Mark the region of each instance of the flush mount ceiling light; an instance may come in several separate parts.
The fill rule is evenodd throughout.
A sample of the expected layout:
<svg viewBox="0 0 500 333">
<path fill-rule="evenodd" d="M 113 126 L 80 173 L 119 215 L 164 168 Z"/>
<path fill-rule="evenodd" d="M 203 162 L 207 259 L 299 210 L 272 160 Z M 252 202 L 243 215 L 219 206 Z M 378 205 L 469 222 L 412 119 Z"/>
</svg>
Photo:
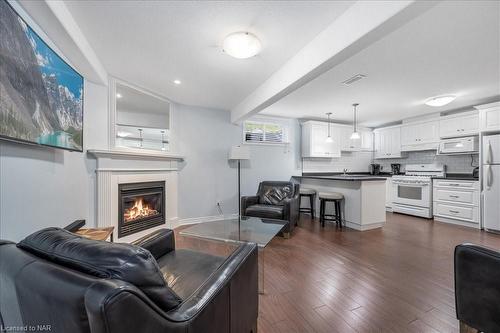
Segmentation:
<svg viewBox="0 0 500 333">
<path fill-rule="evenodd" d="M 116 93 L 116 98 L 122 98 L 122 95 L 120 93 Z"/>
<path fill-rule="evenodd" d="M 333 140 L 330 133 L 330 126 L 331 120 L 330 122 L 330 117 L 332 113 L 330 112 L 326 113 L 326 114 L 328 118 L 328 132 L 327 137 L 325 141 L 325 142 L 330 143 L 334 142 L 333 141 Z"/>
<path fill-rule="evenodd" d="M 352 103 L 353 109 L 353 132 L 351 135 L 350 139 L 351 139 L 355 140 L 360 139 L 360 135 L 358 131 L 357 130 L 357 114 L 356 109 L 359 104 L 360 103 L 354 103 L 353 105 Z"/>
<path fill-rule="evenodd" d="M 174 84 L 179 85 L 181 84 L 181 81 L 177 79 L 173 81 Z"/>
<path fill-rule="evenodd" d="M 252 57 L 256 55 L 260 52 L 261 48 L 261 44 L 258 38 L 254 35 L 248 32 L 237 32 L 229 34 L 224 40 L 223 45 L 223 51 L 229 55 L 235 58 L 240 59 L 244 59 Z"/>
<path fill-rule="evenodd" d="M 456 96 L 454 95 L 442 95 L 444 96 L 439 96 L 430 98 L 425 101 L 425 104 L 429 106 L 438 107 L 443 106 L 450 103 L 451 102 L 456 99 Z"/>
</svg>

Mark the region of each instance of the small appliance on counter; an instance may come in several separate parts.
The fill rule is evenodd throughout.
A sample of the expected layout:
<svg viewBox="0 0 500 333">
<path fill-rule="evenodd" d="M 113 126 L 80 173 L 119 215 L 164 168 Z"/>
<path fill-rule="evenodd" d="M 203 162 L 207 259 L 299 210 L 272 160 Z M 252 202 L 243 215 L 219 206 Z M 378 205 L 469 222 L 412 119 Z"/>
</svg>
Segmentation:
<svg viewBox="0 0 500 333">
<path fill-rule="evenodd" d="M 400 173 L 401 168 L 401 164 L 391 164 L 391 173 L 394 175 L 399 175 Z"/>
<path fill-rule="evenodd" d="M 379 175 L 380 173 L 380 164 L 370 164 L 370 166 L 369 171 L 370 175 Z"/>
<path fill-rule="evenodd" d="M 479 167 L 475 167 L 472 172 L 472 177 L 477 178 L 479 178 Z"/>
</svg>

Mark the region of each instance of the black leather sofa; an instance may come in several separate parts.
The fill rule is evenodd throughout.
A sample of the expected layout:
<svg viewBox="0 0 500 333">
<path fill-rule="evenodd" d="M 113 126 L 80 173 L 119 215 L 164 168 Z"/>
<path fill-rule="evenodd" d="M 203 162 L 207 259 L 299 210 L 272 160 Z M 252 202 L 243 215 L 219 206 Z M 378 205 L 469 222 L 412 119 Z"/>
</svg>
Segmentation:
<svg viewBox="0 0 500 333">
<path fill-rule="evenodd" d="M 460 332 L 474 332 L 478 331 L 487 333 L 500 332 L 500 252 L 483 247 L 471 244 L 461 244 L 456 247 L 454 256 L 455 278 L 455 292 L 456 310 L 457 318 L 460 322 Z"/>
<path fill-rule="evenodd" d="M 259 184 L 256 196 L 245 196 L 241 198 L 241 211 L 243 216 L 249 216 L 272 219 L 285 220 L 289 222 L 281 231 L 287 238 L 298 222 L 299 214 L 299 192 L 300 185 L 296 183 L 281 181 L 264 181 Z"/>
<path fill-rule="evenodd" d="M 50 328 L 50 332 L 76 333 L 177 332 L 255 332 L 258 310 L 257 248 L 255 244 L 242 244 L 227 258 L 176 248 L 172 230 L 159 230 L 131 244 L 111 243 L 86 239 L 60 228 L 47 228 L 30 235 L 18 244 L 0 240 L 0 324 L 6 331 L 24 327 Z"/>
</svg>

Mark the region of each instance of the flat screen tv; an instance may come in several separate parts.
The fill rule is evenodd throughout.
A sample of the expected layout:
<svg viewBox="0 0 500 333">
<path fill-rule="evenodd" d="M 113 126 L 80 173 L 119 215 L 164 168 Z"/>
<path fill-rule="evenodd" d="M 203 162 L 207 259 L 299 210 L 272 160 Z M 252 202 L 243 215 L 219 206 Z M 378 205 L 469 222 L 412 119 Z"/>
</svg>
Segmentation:
<svg viewBox="0 0 500 333">
<path fill-rule="evenodd" d="M 70 66 L 42 40 L 5 0 L 0 0 L 0 138 L 16 141 L 44 145 L 76 151 L 83 151 L 83 93 L 84 87 L 83 77 Z"/>
</svg>

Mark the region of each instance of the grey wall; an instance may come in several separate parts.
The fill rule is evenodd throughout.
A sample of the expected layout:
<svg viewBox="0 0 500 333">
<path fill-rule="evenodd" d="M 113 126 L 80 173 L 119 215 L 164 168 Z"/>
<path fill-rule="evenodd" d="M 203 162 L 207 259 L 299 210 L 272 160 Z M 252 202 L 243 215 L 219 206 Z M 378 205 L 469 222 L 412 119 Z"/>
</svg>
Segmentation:
<svg viewBox="0 0 500 333">
<path fill-rule="evenodd" d="M 50 226 L 64 226 L 77 219 L 86 219 L 89 226 L 95 225 L 95 175 L 96 161 L 85 153 L 64 151 L 64 150 L 0 141 L 0 238 L 18 240 L 37 229 Z M 107 145 L 107 135 L 103 129 L 107 129 L 107 88 L 90 83 L 85 81 L 84 138 L 84 149 L 97 148 L 102 148 Z"/>
<path fill-rule="evenodd" d="M 185 155 L 187 159 L 181 165 L 181 170 L 179 174 L 179 215 L 180 219 L 214 216 L 219 214 L 216 203 L 220 202 L 224 214 L 236 213 L 238 204 L 237 193 L 237 165 L 235 161 L 228 161 L 228 154 L 231 146 L 241 144 L 242 138 L 242 131 L 240 126 L 235 125 L 230 122 L 230 113 L 225 111 L 180 105 L 175 105 L 173 119 L 173 134 L 176 138 L 177 144 L 176 150 Z M 296 120 L 286 120 L 291 126 L 290 138 L 293 143 L 287 146 L 249 145 L 251 160 L 242 162 L 241 178 L 242 182 L 242 195 L 251 195 L 255 193 L 259 182 L 263 180 L 289 180 L 292 175 L 300 173 L 300 161 L 298 153 L 299 126 Z"/>
<path fill-rule="evenodd" d="M 61 150 L 0 141 L 0 238 L 17 241 L 36 230 L 47 226 L 64 226 L 76 219 L 87 219 L 87 226 L 95 226 L 96 187 L 95 178 L 96 161 L 85 153 L 69 152 Z M 229 150 L 232 145 L 241 144 L 242 138 L 241 127 L 230 123 L 230 112 L 174 104 L 172 115 L 172 149 L 186 156 L 179 173 L 179 219 L 197 218 L 218 215 L 216 202 L 221 202 L 224 214 L 237 213 L 237 174 L 236 163 L 227 160 Z M 291 144 L 283 146 L 250 145 L 251 160 L 242 164 L 242 194 L 254 194 L 260 180 L 288 180 L 292 174 L 300 174 L 301 164 L 299 156 L 300 128 L 296 120 L 283 120 L 291 127 L 290 138 Z M 85 81 L 84 124 L 84 149 L 108 149 L 108 88 Z M 57 53 L 64 55 L 36 25 L 29 17 L 25 16 L 27 21 Z M 23 13 L 22 8 L 13 3 L 19 12 Z"/>
</svg>

